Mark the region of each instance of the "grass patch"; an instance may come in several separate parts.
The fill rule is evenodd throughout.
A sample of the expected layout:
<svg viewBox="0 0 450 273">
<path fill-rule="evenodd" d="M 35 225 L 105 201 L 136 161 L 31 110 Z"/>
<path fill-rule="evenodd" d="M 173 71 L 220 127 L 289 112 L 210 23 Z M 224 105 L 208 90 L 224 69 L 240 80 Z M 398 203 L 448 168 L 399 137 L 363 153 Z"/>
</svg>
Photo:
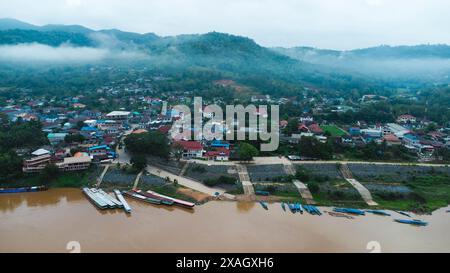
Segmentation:
<svg viewBox="0 0 450 273">
<path fill-rule="evenodd" d="M 50 188 L 80 188 L 89 185 L 95 184 L 94 169 L 91 169 L 86 171 L 80 172 L 68 172 L 59 174 L 58 176 L 50 181 L 37 174 L 22 177 L 10 182 L 4 182 L 0 183 L 0 187 L 10 188 L 23 187 L 36 186 L 45 185 Z"/>
<path fill-rule="evenodd" d="M 450 203 L 450 177 L 447 175 L 431 175 L 425 176 L 415 177 L 405 182 L 393 182 L 392 184 L 400 184 L 411 190 L 411 193 L 407 194 L 387 194 L 382 192 L 374 191 L 372 193 L 374 200 L 378 203 L 380 208 L 396 210 L 405 210 L 420 213 L 429 213 L 437 209 L 448 206 Z M 391 183 L 385 181 L 381 184 L 386 185 Z M 379 181 L 379 179 L 375 179 L 375 181 Z"/>
<path fill-rule="evenodd" d="M 322 125 L 321 128 L 325 133 L 329 133 L 330 135 L 334 137 L 338 137 L 347 135 L 347 133 L 345 131 L 338 127 L 334 125 Z"/>
</svg>

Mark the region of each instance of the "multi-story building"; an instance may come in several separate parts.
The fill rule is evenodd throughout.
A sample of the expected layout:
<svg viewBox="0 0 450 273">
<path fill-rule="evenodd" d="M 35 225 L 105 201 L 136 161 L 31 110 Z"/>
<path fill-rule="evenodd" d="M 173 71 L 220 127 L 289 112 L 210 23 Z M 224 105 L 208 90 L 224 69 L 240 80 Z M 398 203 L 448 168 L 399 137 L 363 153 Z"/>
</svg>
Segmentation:
<svg viewBox="0 0 450 273">
<path fill-rule="evenodd" d="M 43 154 L 45 155 L 36 156 L 30 159 L 25 160 L 23 163 L 23 167 L 22 169 L 24 173 L 36 173 L 42 171 L 46 166 L 50 164 L 52 160 L 52 156 L 49 154 Z"/>
<path fill-rule="evenodd" d="M 64 158 L 64 161 L 56 164 L 59 168 L 60 170 L 65 171 L 79 171 L 88 169 L 91 163 L 91 159 L 89 156 L 81 155 L 83 156 L 76 157 L 72 157 Z"/>
</svg>

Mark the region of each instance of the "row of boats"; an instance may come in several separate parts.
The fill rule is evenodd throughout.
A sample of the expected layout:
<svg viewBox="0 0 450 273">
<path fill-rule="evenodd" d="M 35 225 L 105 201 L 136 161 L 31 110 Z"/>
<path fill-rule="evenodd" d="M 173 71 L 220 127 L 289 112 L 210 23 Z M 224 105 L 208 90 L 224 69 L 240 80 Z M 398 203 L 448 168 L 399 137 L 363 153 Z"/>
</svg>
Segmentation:
<svg viewBox="0 0 450 273">
<path fill-rule="evenodd" d="M 195 203 L 188 202 L 180 199 L 175 198 L 160 194 L 156 192 L 150 190 L 146 191 L 138 190 L 130 190 L 132 191 L 128 191 L 124 192 L 125 195 L 135 199 L 138 200 L 152 204 L 157 205 L 165 205 L 170 206 L 175 205 L 186 208 L 194 208 L 195 204 Z"/>
<path fill-rule="evenodd" d="M 193 203 L 178 199 L 167 196 L 151 191 L 145 192 L 141 190 L 136 190 L 124 191 L 114 190 L 115 197 L 107 193 L 101 189 L 92 188 L 90 189 L 86 187 L 82 189 L 83 193 L 87 196 L 92 203 L 100 209 L 118 209 L 123 208 L 127 213 L 131 213 L 131 208 L 123 196 L 124 195 L 131 198 L 151 204 L 158 205 L 165 205 L 169 206 L 176 205 L 181 206 L 185 208 L 192 208 L 196 205 Z"/>
<path fill-rule="evenodd" d="M 131 213 L 131 208 L 123 197 L 121 192 L 118 190 L 114 190 L 115 197 L 107 193 L 101 189 L 91 188 L 84 187 L 82 190 L 84 194 L 88 197 L 90 201 L 100 209 L 104 210 L 105 209 L 124 209 L 127 213 Z"/>
<path fill-rule="evenodd" d="M 5 193 L 17 193 L 32 192 L 36 192 L 48 190 L 46 186 L 32 186 L 30 187 L 11 188 L 0 188 L 0 194 Z"/>
<path fill-rule="evenodd" d="M 310 205 L 306 205 L 299 203 L 286 203 L 282 202 L 281 205 L 282 209 L 286 212 L 288 208 L 293 214 L 298 213 L 302 214 L 306 212 L 312 215 L 318 215 L 318 216 L 322 215 L 322 213 L 316 206 Z M 268 205 L 266 202 L 260 201 L 261 206 L 265 209 L 268 210 Z"/>
<path fill-rule="evenodd" d="M 392 215 L 382 210 L 362 210 L 351 208 L 334 208 L 332 212 L 327 212 L 329 215 L 337 217 L 344 217 L 349 219 L 353 219 L 353 217 L 349 215 L 363 216 L 369 213 L 376 215 L 385 216 L 390 216 Z M 304 211 L 312 215 L 322 215 L 321 211 L 315 206 L 311 205 L 304 205 L 300 203 L 286 203 L 282 202 L 281 206 L 284 211 L 288 209 L 293 213 L 298 213 L 303 214 Z M 394 219 L 394 221 L 400 223 L 404 224 L 408 224 L 418 226 L 427 226 L 428 223 L 420 220 L 414 219 L 411 220 L 407 219 Z M 395 212 L 404 216 L 411 217 L 411 215 L 405 212 L 399 211 L 395 211 Z M 266 202 L 260 201 L 261 206 L 268 211 L 268 205 Z"/>
</svg>

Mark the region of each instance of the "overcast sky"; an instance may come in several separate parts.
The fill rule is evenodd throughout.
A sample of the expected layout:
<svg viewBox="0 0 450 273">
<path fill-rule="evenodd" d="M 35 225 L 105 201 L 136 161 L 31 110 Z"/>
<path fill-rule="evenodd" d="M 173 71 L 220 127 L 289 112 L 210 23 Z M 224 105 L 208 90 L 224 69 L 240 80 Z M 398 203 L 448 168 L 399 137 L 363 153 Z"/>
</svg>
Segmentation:
<svg viewBox="0 0 450 273">
<path fill-rule="evenodd" d="M 95 29 L 114 28 L 141 33 L 152 32 L 162 36 L 179 34 L 202 33 L 213 31 L 225 32 L 250 37 L 263 46 L 310 46 L 337 49 L 349 49 L 373 46 L 382 44 L 397 45 L 404 45 L 430 43 L 450 43 L 450 0 L 444 0 L 125 0 L 0 0 L 0 18 L 14 18 L 39 25 L 48 24 L 79 24 Z"/>
</svg>

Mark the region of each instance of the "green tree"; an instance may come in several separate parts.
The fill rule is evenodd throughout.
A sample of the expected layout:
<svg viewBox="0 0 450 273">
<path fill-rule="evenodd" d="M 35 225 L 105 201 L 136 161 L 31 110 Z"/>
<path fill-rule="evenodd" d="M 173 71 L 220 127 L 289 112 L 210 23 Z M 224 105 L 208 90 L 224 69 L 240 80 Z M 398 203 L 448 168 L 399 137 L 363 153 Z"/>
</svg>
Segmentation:
<svg viewBox="0 0 450 273">
<path fill-rule="evenodd" d="M 141 154 L 136 154 L 138 155 L 133 155 L 130 161 L 130 162 L 135 170 L 139 172 L 143 170 L 147 165 L 147 160 L 146 156 Z"/>
<path fill-rule="evenodd" d="M 0 181 L 6 181 L 13 178 L 20 176 L 22 172 L 22 162 L 21 158 L 17 156 L 14 152 L 10 151 L 9 152 L 3 153 L 0 154 Z"/>
<path fill-rule="evenodd" d="M 168 158 L 169 156 L 170 149 L 168 141 L 167 136 L 160 132 L 154 131 L 156 132 L 151 132 L 139 134 L 132 134 L 126 137 L 124 141 L 127 149 L 133 154 L 139 154 L 156 156 L 164 158 Z"/>
<path fill-rule="evenodd" d="M 59 176 L 60 172 L 59 168 L 54 164 L 50 164 L 46 166 L 41 173 L 41 176 L 45 183 L 47 183 L 55 179 Z"/>
<path fill-rule="evenodd" d="M 238 155 L 240 160 L 243 161 L 249 161 L 253 160 L 253 157 L 258 156 L 259 152 L 253 145 L 246 143 L 241 143 L 238 149 Z"/>
<path fill-rule="evenodd" d="M 333 155 L 333 149 L 331 144 L 327 142 L 323 143 L 318 140 L 314 137 L 302 137 L 299 142 L 298 147 L 298 149 L 300 153 L 300 155 L 307 157 L 322 159 L 331 159 Z"/>
</svg>

